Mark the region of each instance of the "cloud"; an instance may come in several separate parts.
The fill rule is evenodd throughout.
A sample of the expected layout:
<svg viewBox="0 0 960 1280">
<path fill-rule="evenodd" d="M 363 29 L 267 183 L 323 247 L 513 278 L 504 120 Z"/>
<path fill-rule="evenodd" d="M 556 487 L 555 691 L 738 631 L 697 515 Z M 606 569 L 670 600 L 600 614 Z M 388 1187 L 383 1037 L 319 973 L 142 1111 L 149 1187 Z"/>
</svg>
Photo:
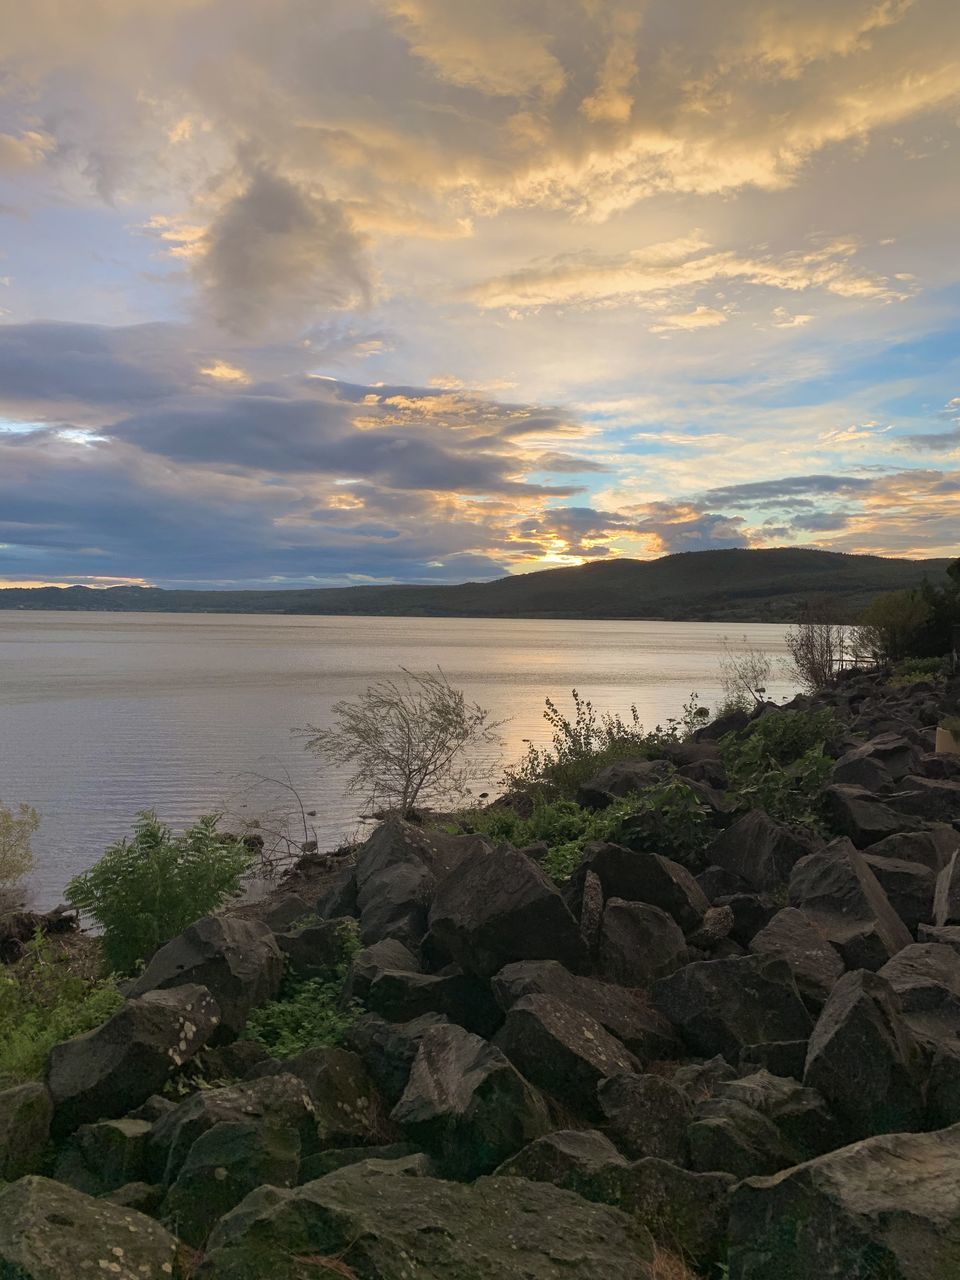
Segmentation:
<svg viewBox="0 0 960 1280">
<path fill-rule="evenodd" d="M 193 268 L 218 322 L 228 331 L 247 336 L 279 328 L 288 329 L 330 311 L 356 308 L 369 302 L 372 287 L 362 241 L 339 203 L 257 164 L 240 192 L 223 206 L 208 229 Z"/>
<path fill-rule="evenodd" d="M 665 316 L 655 324 L 651 326 L 651 332 L 658 333 L 674 331 L 692 331 L 705 328 L 712 328 L 725 323 L 728 318 L 727 314 L 723 311 L 700 304 L 689 313 L 678 313 Z"/>
</svg>

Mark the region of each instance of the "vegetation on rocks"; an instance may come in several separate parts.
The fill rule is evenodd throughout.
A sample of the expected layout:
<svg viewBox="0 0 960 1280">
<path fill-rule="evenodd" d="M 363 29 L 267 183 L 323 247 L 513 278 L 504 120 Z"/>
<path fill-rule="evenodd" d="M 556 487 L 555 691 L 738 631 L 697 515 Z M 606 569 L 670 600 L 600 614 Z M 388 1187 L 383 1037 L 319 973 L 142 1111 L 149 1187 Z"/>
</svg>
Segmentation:
<svg viewBox="0 0 960 1280">
<path fill-rule="evenodd" d="M 0 910 L 4 910 L 5 902 L 15 887 L 29 872 L 33 864 L 31 840 L 39 825 L 39 817 L 36 810 L 22 803 L 16 810 L 0 803 Z"/>
<path fill-rule="evenodd" d="M 128 974 L 194 920 L 218 908 L 238 890 L 251 862 L 251 851 L 240 841 L 219 833 L 217 816 L 205 816 L 185 832 L 175 833 L 151 811 L 142 811 L 135 822 L 133 839 L 117 841 L 90 870 L 72 879 L 65 890 L 68 901 L 95 921 L 103 931 L 103 949 L 108 967 L 117 973 Z"/>
</svg>

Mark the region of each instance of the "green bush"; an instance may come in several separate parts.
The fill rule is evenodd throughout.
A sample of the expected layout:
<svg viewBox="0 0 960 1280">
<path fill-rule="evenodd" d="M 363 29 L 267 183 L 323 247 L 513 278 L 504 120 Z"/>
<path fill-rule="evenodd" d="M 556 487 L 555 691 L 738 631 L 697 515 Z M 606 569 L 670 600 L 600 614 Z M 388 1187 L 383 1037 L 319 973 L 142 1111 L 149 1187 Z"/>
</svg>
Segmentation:
<svg viewBox="0 0 960 1280">
<path fill-rule="evenodd" d="M 68 952 L 56 952 L 48 939 L 38 934 L 27 947 L 25 955 L 14 965 L 0 968 L 0 1089 L 42 1075 L 49 1052 L 54 1045 L 100 1025 L 121 1005 L 122 997 L 112 981 L 78 972 Z"/>
<path fill-rule="evenodd" d="M 762 808 L 775 820 L 814 826 L 818 824 L 817 798 L 834 762 L 825 752 L 825 744 L 839 732 L 840 726 L 831 710 L 815 711 L 782 710 L 763 715 L 740 734 L 728 735 L 720 743 L 731 789 L 741 809 Z"/>
<path fill-rule="evenodd" d="M 102 927 L 104 953 L 109 967 L 119 973 L 131 973 L 156 950 L 194 921 L 216 909 L 239 888 L 252 856 L 243 843 L 217 832 L 218 816 L 205 816 L 184 833 L 174 833 L 151 811 L 142 811 L 135 822 L 133 840 L 121 840 L 110 847 L 92 869 L 70 881 L 66 891 L 67 901 L 93 918 Z"/>
<path fill-rule="evenodd" d="M 692 693 L 680 719 L 673 718 L 649 731 L 644 730 L 635 705 L 631 705 L 627 720 L 618 714 L 598 713 L 590 700 L 584 699 L 573 689 L 573 717 L 565 715 L 551 699 L 546 699 L 545 719 L 553 731 L 551 746 L 539 748 L 531 744 L 521 760 L 505 772 L 504 782 L 508 790 L 537 793 L 552 798 L 573 798 L 579 786 L 608 764 L 621 760 L 638 760 L 662 757 L 665 744 L 679 741 L 709 718 L 709 710 L 699 705 L 698 695 Z"/>
<path fill-rule="evenodd" d="M 893 686 L 898 688 L 907 687 L 918 681 L 928 681 L 939 682 L 943 680 L 945 673 L 945 661 L 941 658 L 919 658 L 909 659 L 897 664 L 889 683 Z"/>
<path fill-rule="evenodd" d="M 343 1003 L 343 986 L 352 958 L 361 946 L 356 926 L 346 922 L 341 930 L 340 956 L 331 969 L 329 978 L 298 979 L 287 971 L 278 998 L 254 1010 L 248 1020 L 242 1038 L 259 1042 L 275 1057 L 284 1058 L 293 1056 L 311 1047 L 340 1045 L 348 1029 L 360 1015 L 361 1008 L 358 1002 Z"/>
</svg>

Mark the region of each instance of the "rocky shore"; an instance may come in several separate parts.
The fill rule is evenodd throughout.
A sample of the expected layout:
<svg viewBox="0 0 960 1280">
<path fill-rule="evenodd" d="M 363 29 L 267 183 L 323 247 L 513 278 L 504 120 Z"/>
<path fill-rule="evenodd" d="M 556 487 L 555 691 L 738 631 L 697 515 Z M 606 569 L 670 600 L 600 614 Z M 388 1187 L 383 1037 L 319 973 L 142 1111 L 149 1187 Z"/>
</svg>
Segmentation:
<svg viewBox="0 0 960 1280">
<path fill-rule="evenodd" d="M 763 809 L 731 810 L 718 738 L 748 728 L 746 716 L 699 730 L 660 760 L 611 764 L 581 789 L 581 803 L 598 808 L 649 783 L 653 766 L 685 781 L 712 814 L 712 836 L 693 867 L 622 844 L 593 843 L 567 882 L 554 885 L 537 862 L 541 852 L 387 820 L 311 902 L 302 892 L 276 895 L 256 910 L 201 919 L 154 954 L 107 1023 L 53 1049 L 44 1079 L 0 1092 L 0 1275 L 14 1280 L 68 1280 L 105 1275 L 127 1280 L 313 1280 L 326 1276 L 381 1280 L 936 1280 L 960 1277 L 960 756 L 934 752 L 937 723 L 960 708 L 960 681 L 896 687 L 860 674 L 823 693 L 759 715 L 832 707 L 842 727 L 827 748 L 834 763 L 819 800 L 822 830 L 776 822 Z M 342 1007 L 357 1010 L 340 1047 L 316 1046 L 282 1059 L 242 1035 L 251 1012 L 277 996 L 285 968 L 309 979 L 337 973 L 345 938 L 357 939 L 343 986 Z"/>
</svg>

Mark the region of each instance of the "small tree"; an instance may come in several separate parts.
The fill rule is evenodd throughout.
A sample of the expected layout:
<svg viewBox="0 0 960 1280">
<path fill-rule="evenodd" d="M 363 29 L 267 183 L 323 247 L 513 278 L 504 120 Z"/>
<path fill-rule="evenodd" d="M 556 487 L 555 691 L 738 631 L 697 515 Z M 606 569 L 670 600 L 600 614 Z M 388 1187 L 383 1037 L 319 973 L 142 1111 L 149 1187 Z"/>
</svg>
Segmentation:
<svg viewBox="0 0 960 1280">
<path fill-rule="evenodd" d="M 357 698 L 337 702 L 332 709 L 337 720 L 331 728 L 306 727 L 306 748 L 331 763 L 356 765 L 347 790 L 364 797 L 371 812 L 383 808 L 409 817 L 419 802 L 450 803 L 459 801 L 468 793 L 473 782 L 492 773 L 492 761 L 483 759 L 483 749 L 500 744 L 497 730 L 503 722 L 491 723 L 486 709 L 467 701 L 462 691 L 452 687 L 442 672 L 413 673 L 404 669 L 401 678 L 375 683 Z"/>
<path fill-rule="evenodd" d="M 218 816 L 205 816 L 184 833 L 174 833 L 151 811 L 141 811 L 136 820 L 133 839 L 115 842 L 89 871 L 71 879 L 66 890 L 67 901 L 89 915 L 102 927 L 104 951 L 109 966 L 118 973 L 130 973 L 164 943 L 183 931 L 189 924 L 213 911 L 238 890 L 252 857 L 242 842 L 217 832 Z"/>
<path fill-rule="evenodd" d="M 724 699 L 721 711 L 746 710 L 763 704 L 772 669 L 772 663 L 768 654 L 753 647 L 742 650 L 733 650 L 725 639 L 723 645 L 723 655 L 720 661 L 720 676 Z"/>
<path fill-rule="evenodd" d="M 856 646 L 859 652 L 870 655 L 877 663 L 895 662 L 914 655 L 915 643 L 921 630 L 930 617 L 932 607 L 919 591 L 903 590 L 879 595 L 865 611 L 856 634 Z"/>
<path fill-rule="evenodd" d="M 850 654 L 850 630 L 847 624 L 837 621 L 829 602 L 812 602 L 807 604 L 800 620 L 784 637 L 790 656 L 785 668 L 789 678 L 811 693 L 828 686 L 837 672 L 843 669 Z"/>
<path fill-rule="evenodd" d="M 31 840 L 39 825 L 39 816 L 34 809 L 22 803 L 16 811 L 0 803 L 0 910 L 15 887 L 32 869 L 33 863 Z"/>
</svg>

